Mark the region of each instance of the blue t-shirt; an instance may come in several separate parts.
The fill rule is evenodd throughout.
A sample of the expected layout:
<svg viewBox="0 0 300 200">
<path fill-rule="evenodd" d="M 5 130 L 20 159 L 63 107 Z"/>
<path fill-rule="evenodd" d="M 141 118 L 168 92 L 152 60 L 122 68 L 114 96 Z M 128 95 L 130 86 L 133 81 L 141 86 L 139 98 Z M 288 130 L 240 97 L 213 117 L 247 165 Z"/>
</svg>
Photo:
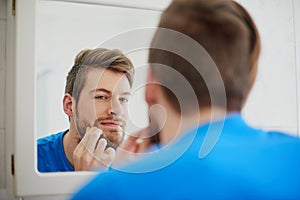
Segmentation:
<svg viewBox="0 0 300 200">
<path fill-rule="evenodd" d="M 274 132 L 270 133 L 249 127 L 243 120 L 240 114 L 235 114 L 229 116 L 224 120 L 204 125 L 186 133 L 179 141 L 170 147 L 166 148 L 164 147 L 156 153 L 141 161 L 130 165 L 121 169 L 110 171 L 106 173 L 100 173 L 77 193 L 73 197 L 74 200 L 85 199 L 198 199 L 300 199 L 300 139 L 279 133 Z M 216 142 L 214 141 L 205 140 L 214 137 L 208 137 L 207 130 L 213 130 L 208 134 L 219 134 L 213 132 L 218 129 L 221 130 L 219 137 L 213 149 L 206 156 L 201 157 L 199 153 L 202 145 L 206 142 Z"/>
<path fill-rule="evenodd" d="M 38 154 L 38 171 L 41 172 L 57 172 L 74 171 L 73 167 L 71 166 L 66 157 L 63 146 L 63 138 L 64 134 L 68 132 L 68 131 L 69 130 L 65 131 L 38 139 L 37 145 L 38 144 L 37 150 Z"/>
</svg>

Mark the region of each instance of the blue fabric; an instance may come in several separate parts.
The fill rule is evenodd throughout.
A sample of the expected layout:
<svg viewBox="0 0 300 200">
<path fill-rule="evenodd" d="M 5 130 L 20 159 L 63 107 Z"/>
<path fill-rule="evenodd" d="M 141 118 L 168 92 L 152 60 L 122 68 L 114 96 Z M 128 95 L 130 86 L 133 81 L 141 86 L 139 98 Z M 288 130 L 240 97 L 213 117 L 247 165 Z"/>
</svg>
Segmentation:
<svg viewBox="0 0 300 200">
<path fill-rule="evenodd" d="M 219 121 L 210 124 L 211 128 L 217 127 L 224 122 L 224 126 L 218 141 L 211 152 L 205 158 L 199 158 L 199 152 L 209 125 L 204 125 L 185 134 L 176 144 L 169 148 L 163 148 L 157 153 L 150 156 L 144 160 L 126 167 L 121 170 L 116 170 L 105 173 L 100 173 L 77 193 L 72 198 L 73 200 L 84 199 L 197 199 L 300 199 L 300 139 L 279 133 L 274 132 L 270 133 L 264 131 L 251 128 L 244 121 L 239 113 L 226 117 L 225 121 Z M 162 163 L 178 154 L 182 151 L 181 156 L 169 165 L 154 171 L 148 169 L 158 167 L 158 163 Z M 143 173 L 128 173 L 135 170 Z M 189 141 L 192 141 L 188 147 Z"/>
<path fill-rule="evenodd" d="M 62 143 L 63 135 L 69 130 L 65 131 L 38 139 L 38 149 L 37 147 L 38 155 L 38 168 L 39 172 L 59 172 L 70 171 L 74 171 L 73 167 L 71 166 L 66 157 L 63 146 L 63 141 Z"/>
</svg>

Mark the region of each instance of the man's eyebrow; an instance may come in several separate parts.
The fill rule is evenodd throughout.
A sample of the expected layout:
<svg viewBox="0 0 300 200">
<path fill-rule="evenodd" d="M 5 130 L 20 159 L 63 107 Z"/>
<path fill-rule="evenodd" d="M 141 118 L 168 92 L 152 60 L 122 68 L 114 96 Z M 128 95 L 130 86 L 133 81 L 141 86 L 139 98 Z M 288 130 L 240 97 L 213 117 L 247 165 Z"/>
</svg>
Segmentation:
<svg viewBox="0 0 300 200">
<path fill-rule="evenodd" d="M 121 93 L 121 95 L 131 95 L 131 93 L 129 92 L 125 92 Z"/>
<path fill-rule="evenodd" d="M 104 92 L 108 94 L 111 94 L 112 92 L 103 88 L 96 88 L 98 89 L 94 89 L 89 92 L 91 94 L 95 93 L 96 92 Z M 121 95 L 131 95 L 131 93 L 129 92 L 122 92 Z"/>
<path fill-rule="evenodd" d="M 108 94 L 112 94 L 110 93 L 112 92 L 103 88 L 96 88 L 98 89 L 94 89 L 89 92 L 91 94 L 95 93 L 96 92 L 104 92 Z"/>
</svg>

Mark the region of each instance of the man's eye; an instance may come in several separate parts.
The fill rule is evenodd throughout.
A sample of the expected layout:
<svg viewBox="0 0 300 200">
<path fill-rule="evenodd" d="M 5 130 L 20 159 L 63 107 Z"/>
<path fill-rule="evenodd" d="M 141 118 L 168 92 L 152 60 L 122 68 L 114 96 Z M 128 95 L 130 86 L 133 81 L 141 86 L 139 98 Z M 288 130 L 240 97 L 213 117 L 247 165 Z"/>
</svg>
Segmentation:
<svg viewBox="0 0 300 200">
<path fill-rule="evenodd" d="M 106 96 L 98 95 L 100 96 L 96 96 L 95 98 L 101 100 L 107 100 L 109 98 Z"/>
<path fill-rule="evenodd" d="M 123 97 L 121 97 L 120 100 L 122 103 L 127 103 L 128 101 L 128 99 Z"/>
</svg>

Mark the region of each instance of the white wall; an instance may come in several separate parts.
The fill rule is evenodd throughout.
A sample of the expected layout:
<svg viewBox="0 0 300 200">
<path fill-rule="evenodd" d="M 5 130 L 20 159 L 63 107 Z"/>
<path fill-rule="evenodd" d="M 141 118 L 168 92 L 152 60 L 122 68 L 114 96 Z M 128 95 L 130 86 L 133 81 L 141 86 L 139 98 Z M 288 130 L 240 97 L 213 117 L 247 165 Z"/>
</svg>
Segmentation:
<svg viewBox="0 0 300 200">
<path fill-rule="evenodd" d="M 36 52 L 37 86 L 37 104 L 36 111 L 37 137 L 43 137 L 50 134 L 54 134 L 69 128 L 69 122 L 67 116 L 63 111 L 62 102 L 64 91 L 66 76 L 73 64 L 74 59 L 80 50 L 90 48 L 103 47 L 103 44 L 109 44 L 112 37 L 115 39 L 120 37 L 123 33 L 139 28 L 156 27 L 161 13 L 160 11 L 146 10 L 95 5 L 94 6 L 61 2 L 49 2 L 45 1 L 37 3 L 36 30 Z M 142 65 L 145 66 L 147 62 L 147 51 L 140 49 L 134 49 L 126 50 L 134 52 L 125 52 L 121 44 L 117 48 L 121 49 L 133 62 L 136 69 L 136 74 L 141 75 L 139 67 Z M 134 95 L 139 101 L 134 101 L 130 100 L 129 107 L 133 107 L 135 112 L 130 121 L 134 122 L 138 120 L 147 125 L 148 118 L 146 113 L 147 107 L 144 105 L 140 106 L 136 103 L 144 100 L 143 92 L 139 92 L 139 95 Z M 148 36 L 144 35 L 138 40 L 143 40 L 149 44 L 153 35 Z M 127 131 L 132 132 L 138 131 L 133 127 L 129 127 L 129 122 L 127 126 Z M 137 43 L 136 37 L 130 43 Z M 124 17 L 129 21 L 124 23 Z M 121 41 L 122 45 L 127 41 Z M 136 89 L 134 84 L 133 89 Z M 53 10 L 56 11 L 54 15 Z M 124 45 L 127 49 L 128 46 Z"/>
<path fill-rule="evenodd" d="M 274 130 L 282 130 L 294 135 L 299 131 L 298 103 L 297 98 L 299 90 L 298 86 L 297 77 L 295 44 L 296 36 L 299 38 L 300 35 L 295 33 L 295 21 L 300 21 L 299 15 L 294 19 L 294 12 L 296 15 L 296 7 L 299 13 L 299 7 L 295 6 L 295 3 L 299 4 L 299 0 L 241 0 L 241 4 L 245 6 L 253 17 L 256 22 L 261 35 L 262 45 L 262 50 L 259 65 L 257 79 L 246 106 L 244 110 L 244 115 L 248 122 L 256 126 Z M 257 107 L 260 109 L 252 109 Z M 298 57 L 299 60 L 299 52 Z"/>
<path fill-rule="evenodd" d="M 297 82 L 298 100 L 298 136 L 300 137 L 300 98 L 300 79 L 299 81 L 300 73 L 300 0 L 294 0 L 293 2 L 294 12 L 293 10 L 294 15 L 295 33 L 295 44 L 296 50 L 295 48 L 296 56 L 296 66 L 298 78 Z"/>
<path fill-rule="evenodd" d="M 4 78 L 5 62 L 5 48 L 6 28 L 6 0 L 0 0 L 0 160 L 3 161 L 4 159 L 4 100 L 5 82 Z M 4 188 L 4 170 L 0 170 L 0 188 Z M 4 162 L 0 162 L 0 169 L 4 169 Z"/>
<path fill-rule="evenodd" d="M 5 199 L 6 194 L 5 185 L 5 137 L 4 116 L 4 112 L 5 100 L 4 102 L 5 96 L 5 75 L 4 77 L 5 71 L 5 51 L 6 29 L 6 4 L 7 4 L 6 0 L 0 0 L 0 199 Z"/>
<path fill-rule="evenodd" d="M 260 73 L 258 80 L 253 92 L 250 97 L 248 106 L 256 104 L 262 106 L 262 112 L 260 113 L 245 109 L 245 115 L 253 125 L 269 126 L 275 128 L 282 128 L 290 132 L 298 131 L 299 135 L 299 117 L 300 109 L 296 97 L 299 99 L 300 89 L 300 79 L 296 80 L 296 75 L 300 78 L 300 0 L 241 0 L 240 2 L 246 7 L 257 21 L 262 37 L 263 50 L 262 53 Z M 6 0 L 0 0 L 0 200 L 13 199 L 7 192 L 12 189 L 5 179 L 5 167 L 7 162 L 5 154 L 5 139 L 9 133 L 5 132 L 5 121 L 4 117 L 5 103 L 5 71 L 6 67 L 5 62 L 6 28 L 7 19 L 6 16 Z M 275 89 L 269 91 L 265 94 L 261 94 L 261 87 L 270 87 L 269 82 L 273 81 Z M 47 197 L 23 198 L 28 200 L 33 199 L 57 199 L 60 197 Z M 280 74 L 273 74 L 269 72 L 273 69 L 283 68 Z M 275 120 L 269 120 L 268 115 L 273 115 Z M 261 120 L 262 124 L 255 122 L 258 117 Z M 253 94 L 258 94 L 259 98 L 255 99 Z M 276 96 L 279 98 L 272 98 Z M 267 113 L 265 116 L 263 113 Z"/>
</svg>

